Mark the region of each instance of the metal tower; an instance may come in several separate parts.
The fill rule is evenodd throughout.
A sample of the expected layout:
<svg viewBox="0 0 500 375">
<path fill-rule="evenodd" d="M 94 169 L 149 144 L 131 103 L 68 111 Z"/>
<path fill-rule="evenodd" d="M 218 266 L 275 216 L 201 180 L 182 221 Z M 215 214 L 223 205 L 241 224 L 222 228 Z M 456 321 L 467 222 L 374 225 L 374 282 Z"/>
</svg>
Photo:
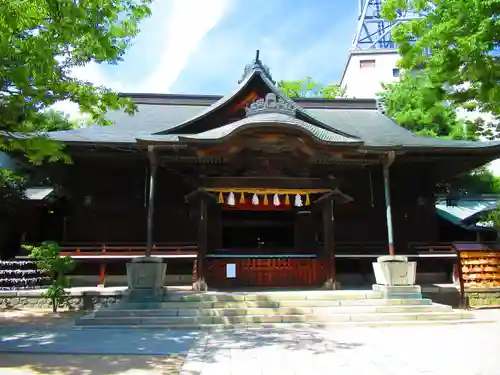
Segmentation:
<svg viewBox="0 0 500 375">
<path fill-rule="evenodd" d="M 422 17 L 413 12 L 403 11 L 398 12 L 398 16 L 395 21 L 390 22 L 382 18 L 381 11 L 384 0 L 358 0 L 359 16 L 355 35 L 351 45 L 351 50 L 366 50 L 395 49 L 398 47 L 392 39 L 392 31 L 395 26 L 401 23 Z"/>
</svg>

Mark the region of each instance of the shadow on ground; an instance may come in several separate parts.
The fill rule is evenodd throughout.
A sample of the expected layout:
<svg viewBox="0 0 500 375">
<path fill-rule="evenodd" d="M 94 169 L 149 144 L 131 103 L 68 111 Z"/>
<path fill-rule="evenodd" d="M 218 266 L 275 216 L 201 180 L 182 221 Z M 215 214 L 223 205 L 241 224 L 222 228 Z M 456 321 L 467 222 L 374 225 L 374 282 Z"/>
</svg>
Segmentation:
<svg viewBox="0 0 500 375">
<path fill-rule="evenodd" d="M 55 327 L 65 325 L 72 325 L 77 317 L 83 316 L 86 313 L 82 311 L 74 312 L 76 311 L 61 311 L 55 314 L 47 310 L 0 309 L 0 327 L 15 326 L 27 326 L 43 328 L 44 327 Z"/>
<path fill-rule="evenodd" d="M 228 352 L 229 349 L 248 350 L 261 350 L 269 348 L 277 349 L 287 351 L 295 351 L 308 352 L 309 354 L 316 355 L 359 348 L 365 344 L 353 341 L 341 341 L 331 338 L 326 330 L 316 329 L 312 328 L 261 329 L 235 329 L 231 330 L 214 332 L 207 336 L 205 344 L 199 351 L 194 351 L 193 355 L 203 358 L 203 362 L 217 362 L 224 351 Z"/>
<path fill-rule="evenodd" d="M 22 353 L 87 354 L 118 355 L 135 355 L 139 354 L 148 355 L 186 354 L 200 336 L 199 332 L 165 330 L 139 329 L 88 329 L 82 330 L 64 327 L 44 329 L 27 327 L 1 327 L 0 332 L 0 352 Z"/>
<path fill-rule="evenodd" d="M 58 355 L 50 356 L 38 354 L 14 354 L 0 355 L 0 374 L 47 375 L 84 375 L 99 374 L 106 375 L 135 373 L 147 371 L 148 374 L 155 375 L 178 375 L 186 357 L 180 355 L 162 356 L 118 356 L 74 355 Z"/>
</svg>

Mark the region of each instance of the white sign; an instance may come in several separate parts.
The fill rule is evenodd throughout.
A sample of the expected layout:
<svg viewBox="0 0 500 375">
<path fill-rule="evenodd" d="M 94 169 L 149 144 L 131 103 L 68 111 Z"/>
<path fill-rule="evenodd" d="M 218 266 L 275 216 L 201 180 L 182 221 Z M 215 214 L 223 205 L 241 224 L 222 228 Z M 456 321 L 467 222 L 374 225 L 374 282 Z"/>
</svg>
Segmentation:
<svg viewBox="0 0 500 375">
<path fill-rule="evenodd" d="M 236 264 L 226 264 L 226 277 L 229 278 L 236 278 Z"/>
</svg>

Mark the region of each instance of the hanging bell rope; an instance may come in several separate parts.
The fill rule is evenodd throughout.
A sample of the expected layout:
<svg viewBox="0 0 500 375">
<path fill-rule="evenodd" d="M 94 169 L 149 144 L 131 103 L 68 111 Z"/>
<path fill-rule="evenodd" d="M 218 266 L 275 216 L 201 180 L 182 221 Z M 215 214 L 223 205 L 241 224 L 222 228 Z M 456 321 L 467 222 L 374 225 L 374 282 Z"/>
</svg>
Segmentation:
<svg viewBox="0 0 500 375">
<path fill-rule="evenodd" d="M 218 201 L 219 204 L 223 204 L 224 202 L 224 198 L 222 192 L 219 192 Z"/>
<path fill-rule="evenodd" d="M 285 201 L 285 205 L 290 205 L 290 201 L 289 196 L 290 195 L 286 194 Z"/>
<path fill-rule="evenodd" d="M 245 197 L 243 191 L 240 196 L 240 198 L 239 203 L 241 204 L 245 204 L 246 200 L 245 202 Z"/>
<path fill-rule="evenodd" d="M 277 207 L 280 206 L 280 200 L 278 194 L 274 194 L 273 201 L 273 205 Z"/>
<path fill-rule="evenodd" d="M 305 206 L 310 206 L 311 204 L 310 199 L 310 195 L 308 194 L 306 195 Z"/>
<path fill-rule="evenodd" d="M 263 202 L 264 206 L 267 206 L 269 204 L 267 195 L 264 195 L 264 199 Z"/>
</svg>

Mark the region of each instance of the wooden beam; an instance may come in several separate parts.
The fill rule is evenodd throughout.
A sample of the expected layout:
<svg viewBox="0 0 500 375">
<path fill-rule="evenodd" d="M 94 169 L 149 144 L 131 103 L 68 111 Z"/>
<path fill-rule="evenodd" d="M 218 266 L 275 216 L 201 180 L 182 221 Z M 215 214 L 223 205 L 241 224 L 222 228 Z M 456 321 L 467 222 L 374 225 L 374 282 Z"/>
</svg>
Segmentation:
<svg viewBox="0 0 500 375">
<path fill-rule="evenodd" d="M 194 289 L 198 291 L 207 291 L 207 286 L 205 278 L 205 258 L 207 253 L 208 241 L 208 235 L 207 231 L 208 227 L 207 222 L 208 218 L 207 217 L 208 210 L 207 209 L 207 203 L 206 199 L 203 195 L 200 201 L 199 219 L 198 228 L 198 245 L 197 268 L 197 279 L 195 282 Z"/>
</svg>

